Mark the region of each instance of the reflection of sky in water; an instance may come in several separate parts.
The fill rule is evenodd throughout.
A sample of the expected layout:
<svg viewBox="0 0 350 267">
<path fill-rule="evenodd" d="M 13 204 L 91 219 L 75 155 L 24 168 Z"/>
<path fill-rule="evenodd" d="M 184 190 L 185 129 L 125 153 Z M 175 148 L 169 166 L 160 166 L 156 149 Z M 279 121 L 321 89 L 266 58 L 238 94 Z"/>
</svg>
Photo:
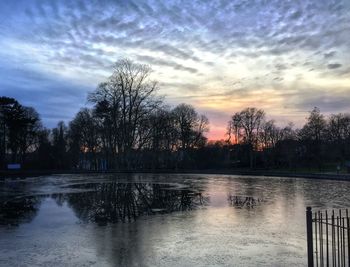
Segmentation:
<svg viewBox="0 0 350 267">
<path fill-rule="evenodd" d="M 86 185 L 86 177 L 78 176 L 55 176 L 18 181 L 16 185 L 5 182 L 0 183 L 1 206 L 5 200 L 17 201 L 19 196 L 35 196 L 40 200 L 35 214 L 28 219 L 19 218 L 17 226 L 0 226 L 0 265 L 9 266 L 20 264 L 25 266 L 42 265 L 58 265 L 135 266 L 304 266 L 306 262 L 305 217 L 305 206 L 310 205 L 320 208 L 348 207 L 350 202 L 348 192 L 350 184 L 346 182 L 293 179 L 238 177 L 207 175 L 136 175 L 127 177 L 91 176 Z M 143 196 L 136 193 L 131 194 L 140 206 L 141 212 L 135 220 L 115 223 L 97 223 L 93 220 L 86 220 L 85 214 L 89 214 L 97 208 L 106 207 L 106 194 L 100 194 L 102 181 L 107 189 L 117 185 L 114 181 L 118 181 L 124 194 L 126 180 L 135 191 L 134 183 L 143 181 L 146 189 Z M 261 200 L 256 206 L 234 206 L 229 200 L 230 195 L 244 201 L 248 197 Z M 181 209 L 178 205 L 185 196 L 189 198 L 191 205 Z M 145 208 L 144 196 L 152 207 L 159 207 L 155 211 Z M 199 194 L 206 201 L 198 201 Z M 84 195 L 95 200 L 89 202 Z"/>
</svg>

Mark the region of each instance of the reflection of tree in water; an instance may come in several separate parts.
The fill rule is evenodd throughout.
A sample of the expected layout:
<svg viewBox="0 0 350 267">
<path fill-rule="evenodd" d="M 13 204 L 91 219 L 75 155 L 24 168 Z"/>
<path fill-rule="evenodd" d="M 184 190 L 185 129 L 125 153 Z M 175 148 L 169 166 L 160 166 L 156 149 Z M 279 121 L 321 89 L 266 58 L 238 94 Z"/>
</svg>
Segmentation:
<svg viewBox="0 0 350 267">
<path fill-rule="evenodd" d="M 168 213 L 176 211 L 180 211 L 191 210 L 204 205 L 207 201 L 200 192 L 195 192 L 188 190 L 181 190 L 175 189 L 159 184 L 135 183 L 106 183 L 102 184 L 91 184 L 87 186 L 92 191 L 76 194 L 70 194 L 66 196 L 69 204 L 73 209 L 78 217 L 84 221 L 94 221 L 102 224 L 109 222 L 113 223 L 131 221 L 142 215 L 149 215 L 159 213 Z M 56 196 L 56 201 L 62 202 L 59 196 Z"/>
<path fill-rule="evenodd" d="M 239 196 L 229 195 L 228 198 L 229 205 L 238 208 L 253 208 L 256 206 L 260 205 L 263 201 L 263 200 L 259 198 L 255 198 L 250 196 Z"/>
<path fill-rule="evenodd" d="M 20 197 L 22 198 L 11 199 L 13 200 L 5 201 L 0 203 L 0 225 L 17 225 L 21 223 L 28 223 L 33 220 L 37 213 L 38 212 L 41 201 L 40 197 Z"/>
</svg>

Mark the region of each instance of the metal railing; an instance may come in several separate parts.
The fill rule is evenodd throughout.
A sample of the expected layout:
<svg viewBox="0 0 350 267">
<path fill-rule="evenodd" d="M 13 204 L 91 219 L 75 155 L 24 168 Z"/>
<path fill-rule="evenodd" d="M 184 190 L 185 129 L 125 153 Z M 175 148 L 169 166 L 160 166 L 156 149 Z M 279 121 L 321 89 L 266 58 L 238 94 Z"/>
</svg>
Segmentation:
<svg viewBox="0 0 350 267">
<path fill-rule="evenodd" d="M 307 207 L 306 212 L 307 240 L 308 264 L 309 267 L 314 267 L 312 266 L 321 267 L 331 266 L 338 267 L 350 267 L 350 226 L 348 209 L 342 210 L 332 210 L 331 212 L 325 211 L 319 211 L 313 212 L 311 207 Z"/>
</svg>

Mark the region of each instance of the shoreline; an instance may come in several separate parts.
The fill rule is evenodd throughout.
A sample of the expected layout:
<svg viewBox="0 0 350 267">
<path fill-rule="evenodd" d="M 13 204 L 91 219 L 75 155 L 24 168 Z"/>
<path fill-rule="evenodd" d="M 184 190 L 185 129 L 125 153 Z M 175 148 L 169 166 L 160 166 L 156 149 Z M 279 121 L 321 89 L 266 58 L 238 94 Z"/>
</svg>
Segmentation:
<svg viewBox="0 0 350 267">
<path fill-rule="evenodd" d="M 0 180 L 12 178 L 36 177 L 40 176 L 62 174 L 121 174 L 144 173 L 167 174 L 211 174 L 226 175 L 261 176 L 297 178 L 319 179 L 324 180 L 335 180 L 350 181 L 350 174 L 322 173 L 309 173 L 285 171 L 272 170 L 246 170 L 224 169 L 215 169 L 197 170 L 193 169 L 189 170 L 169 170 L 163 169 L 165 170 L 109 170 L 105 171 L 85 170 L 28 170 L 12 171 L 6 170 L 0 171 Z"/>
</svg>

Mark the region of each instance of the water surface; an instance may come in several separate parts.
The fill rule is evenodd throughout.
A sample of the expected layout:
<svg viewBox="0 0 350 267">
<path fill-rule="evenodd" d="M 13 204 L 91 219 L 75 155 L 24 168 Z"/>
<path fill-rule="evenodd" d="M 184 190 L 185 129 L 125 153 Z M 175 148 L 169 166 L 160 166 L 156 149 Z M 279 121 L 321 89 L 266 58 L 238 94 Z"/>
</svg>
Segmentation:
<svg viewBox="0 0 350 267">
<path fill-rule="evenodd" d="M 0 266 L 306 266 L 305 207 L 309 205 L 317 209 L 350 207 L 350 183 L 343 181 L 334 181 L 293 178 L 234 176 L 227 175 L 161 174 L 139 174 L 131 175 L 55 175 L 44 177 L 0 181 Z"/>
</svg>

